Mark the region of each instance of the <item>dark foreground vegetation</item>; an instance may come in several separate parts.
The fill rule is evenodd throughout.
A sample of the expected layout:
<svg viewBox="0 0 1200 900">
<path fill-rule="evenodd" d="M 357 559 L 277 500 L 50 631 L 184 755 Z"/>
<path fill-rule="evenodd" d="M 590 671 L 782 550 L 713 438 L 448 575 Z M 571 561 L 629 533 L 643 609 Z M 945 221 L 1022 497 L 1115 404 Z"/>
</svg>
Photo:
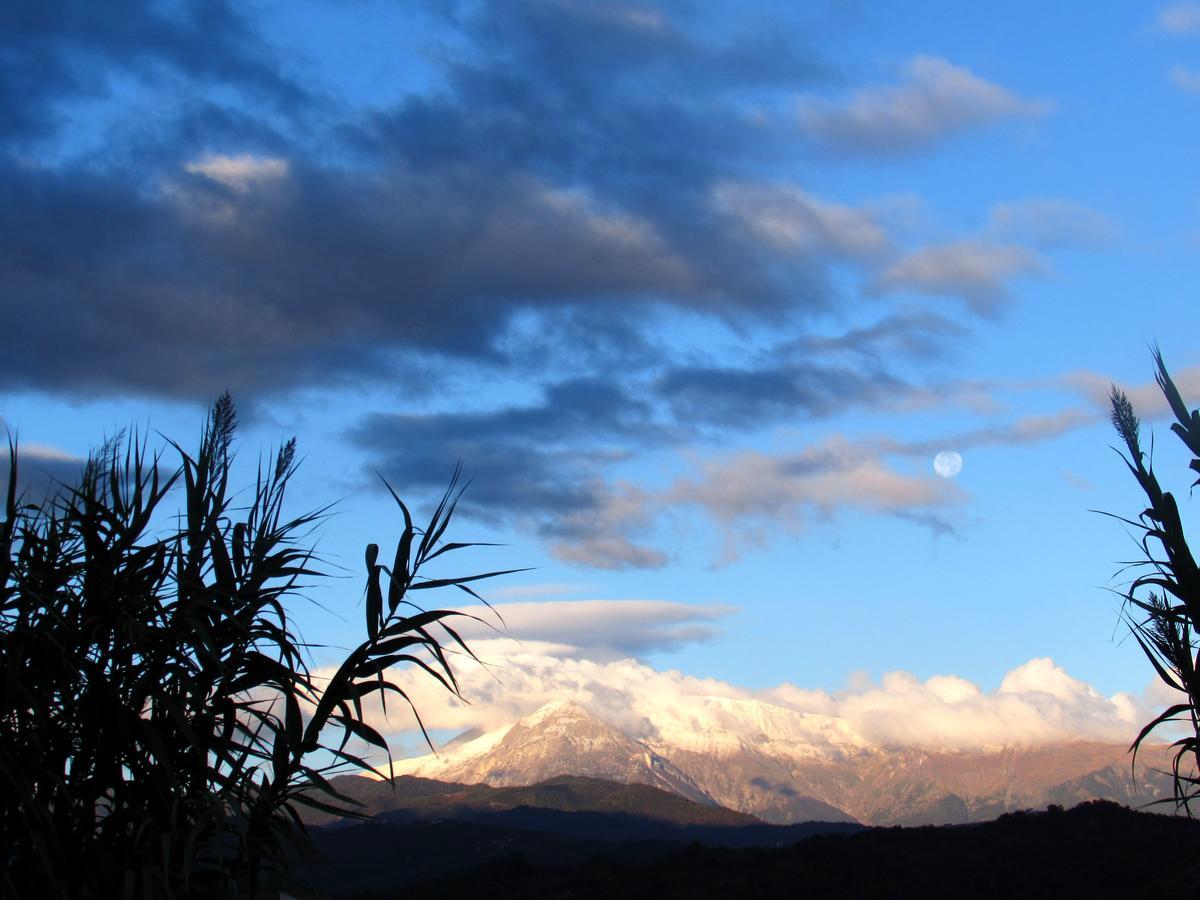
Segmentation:
<svg viewBox="0 0 1200 900">
<path fill-rule="evenodd" d="M 1148 505 L 1135 519 L 1120 519 L 1135 531 L 1143 556 L 1127 564 L 1137 575 L 1123 590 L 1127 624 L 1162 682 L 1182 699 L 1168 707 L 1143 728 L 1133 743 L 1135 753 L 1157 728 L 1176 722 L 1188 732 L 1173 744 L 1173 797 L 1163 800 L 1191 817 L 1194 805 L 1200 802 L 1200 643 L 1196 638 L 1200 619 L 1200 569 L 1188 543 L 1176 495 L 1165 489 L 1154 467 L 1152 440 L 1148 451 L 1142 447 L 1141 423 L 1127 396 L 1114 386 L 1111 393 L 1112 421 L 1124 445 L 1126 464 L 1145 496 Z M 1192 457 L 1188 468 L 1200 475 L 1200 410 L 1189 411 L 1160 354 L 1155 350 L 1156 380 L 1175 420 L 1170 428 Z M 1200 485 L 1200 477 L 1190 487 Z"/>
<path fill-rule="evenodd" d="M 534 837 L 494 862 L 427 881 L 366 890 L 346 884 L 334 896 L 364 900 L 444 900 L 485 897 L 494 900 L 569 898 L 758 898 L 781 897 L 832 898 L 1112 898 L 1195 897 L 1200 889 L 1200 823 L 1186 818 L 1136 812 L 1106 801 L 1094 801 L 1069 810 L 1008 814 L 993 822 L 965 826 L 871 829 L 856 833 L 812 837 L 786 848 L 730 848 L 643 842 L 593 847 L 586 861 L 566 855 L 555 865 L 550 859 L 564 851 L 559 840 L 548 837 L 539 845 Z M 465 827 L 441 833 L 464 850 L 482 835 Z M 390 844 L 393 853 L 403 853 L 403 842 Z M 425 833 L 432 842 L 437 829 Z"/>
<path fill-rule="evenodd" d="M 846 834 L 861 831 L 864 826 L 848 822 L 775 825 L 717 806 L 700 804 L 648 785 L 615 783 L 599 779 L 564 776 L 526 787 L 498 788 L 447 783 L 409 777 L 396 778 L 394 791 L 387 783 L 360 778 L 334 779 L 340 793 L 358 798 L 376 817 L 371 823 L 325 817 L 326 826 L 314 830 L 312 837 L 325 862 L 299 865 L 295 871 L 303 880 L 334 895 L 394 887 L 399 884 L 426 880 L 485 862 L 499 863 L 515 855 L 542 866 L 582 865 L 598 855 L 623 862 L 651 861 L 694 843 L 714 847 L 785 847 L 817 834 Z"/>
<path fill-rule="evenodd" d="M 80 480 L 41 497 L 19 492 L 19 449 L 10 443 L 7 488 L 0 503 L 0 757 L 0 896 L 37 898 L 202 898 L 246 895 L 288 883 L 292 861 L 307 843 L 300 808 L 343 813 L 353 802 L 337 794 L 327 777 L 346 768 L 365 769 L 364 746 L 386 759 L 387 742 L 369 723 L 363 701 L 388 700 L 405 710 L 408 698 L 385 674 L 394 665 L 417 665 L 454 693 L 458 687 L 442 643 L 470 653 L 448 622 L 459 613 L 424 609 L 413 601 L 429 588 L 460 587 L 488 576 L 426 578 L 421 569 L 444 554 L 469 545 L 442 540 L 459 495 L 453 483 L 424 530 L 415 526 L 407 507 L 396 497 L 403 523 L 393 554 L 381 561 L 376 544 L 366 547 L 365 636 L 323 679 L 310 671 L 311 648 L 293 628 L 290 608 L 322 570 L 308 542 L 323 512 L 288 514 L 285 489 L 296 471 L 295 441 L 283 445 L 244 492 L 231 485 L 236 414 L 227 394 L 214 405 L 195 451 L 174 444 L 154 455 L 139 438 L 110 440 L 90 457 Z"/>
</svg>

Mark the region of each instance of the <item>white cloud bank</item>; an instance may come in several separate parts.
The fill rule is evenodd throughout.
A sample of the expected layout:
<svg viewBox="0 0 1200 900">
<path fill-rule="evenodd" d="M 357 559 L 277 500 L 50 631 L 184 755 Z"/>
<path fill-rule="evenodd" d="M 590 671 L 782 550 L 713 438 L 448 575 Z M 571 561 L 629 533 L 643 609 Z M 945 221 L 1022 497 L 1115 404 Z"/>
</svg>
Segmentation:
<svg viewBox="0 0 1200 900">
<path fill-rule="evenodd" d="M 686 627 L 685 605 L 647 602 L 628 607 L 593 600 L 560 630 L 551 625 L 555 617 L 572 613 L 557 608 L 551 617 L 509 607 L 515 621 L 526 615 L 539 640 L 479 639 L 471 644 L 484 665 L 462 658 L 456 664 L 466 703 L 455 700 L 419 670 L 394 670 L 390 677 L 411 696 L 428 728 L 490 731 L 507 726 L 552 701 L 572 701 L 637 738 L 697 749 L 740 738 L 756 744 L 766 740 L 801 753 L 865 746 L 957 750 L 1039 745 L 1068 740 L 1130 741 L 1151 714 L 1146 702 L 1124 692 L 1107 697 L 1045 658 L 1032 659 L 1008 672 L 998 689 L 988 692 L 959 676 L 941 675 L 922 680 L 907 672 L 889 672 L 878 682 L 856 682 L 843 691 L 811 690 L 787 683 L 760 692 L 722 681 L 656 669 L 636 658 L 611 656 L 613 637 L 587 638 L 589 633 L 636 632 L 639 623 L 650 623 L 651 630 Z M 375 709 L 371 721 L 400 745 L 411 746 L 412 719 L 395 711 L 388 721 Z M 693 619 L 704 625 L 721 612 L 711 608 L 693 608 Z M 578 646 L 565 639 L 575 636 L 590 646 Z"/>
<path fill-rule="evenodd" d="M 847 694 L 831 703 L 833 714 L 847 721 L 853 730 L 875 745 L 941 749 L 961 749 L 1010 745 L 1037 745 L 1074 738 L 1123 742 L 1130 741 L 1143 721 L 1135 698 L 1123 693 L 1107 698 L 1090 686 L 1072 677 L 1048 658 L 1033 659 L 1009 672 L 996 692 L 984 693 L 975 684 L 953 675 L 935 676 L 923 681 L 906 672 L 885 674 L 880 685 Z"/>
</svg>

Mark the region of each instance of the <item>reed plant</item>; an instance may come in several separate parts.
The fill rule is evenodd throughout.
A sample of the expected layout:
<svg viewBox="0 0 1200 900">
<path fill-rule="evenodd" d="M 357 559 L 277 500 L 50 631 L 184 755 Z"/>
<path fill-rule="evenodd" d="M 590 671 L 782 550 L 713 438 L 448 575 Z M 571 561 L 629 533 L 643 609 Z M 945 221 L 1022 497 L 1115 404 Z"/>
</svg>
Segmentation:
<svg viewBox="0 0 1200 900">
<path fill-rule="evenodd" d="M 437 558 L 473 545 L 444 539 L 462 489 L 457 472 L 424 529 L 394 492 L 402 524 L 391 561 L 381 561 L 377 544 L 366 547 L 365 636 L 326 680 L 311 670 L 311 648 L 296 631 L 288 608 L 323 570 L 307 541 L 327 510 L 288 517 L 284 497 L 297 466 L 295 440 L 282 445 L 243 494 L 229 488 L 237 414 L 227 394 L 212 406 L 195 453 L 171 442 L 152 454 L 139 436 L 110 440 L 89 458 L 80 482 L 38 499 L 18 493 L 19 448 L 12 443 L 0 541 L 0 792 L 1 891 L 5 896 L 60 898 L 159 898 L 244 896 L 287 881 L 287 869 L 306 844 L 301 807 L 353 814 L 353 803 L 330 784 L 330 774 L 350 768 L 391 775 L 387 741 L 369 722 L 364 703 L 390 700 L 417 715 L 406 693 L 386 675 L 392 666 L 416 666 L 455 695 L 459 693 L 450 652 L 472 653 L 451 622 L 463 613 L 418 606 L 419 592 L 452 587 L 476 597 L 472 583 L 504 572 L 430 579 L 421 570 Z M 364 745 L 388 760 L 385 767 L 354 751 Z"/>
<path fill-rule="evenodd" d="M 1200 794 L 1200 665 L 1197 625 L 1200 621 L 1200 571 L 1188 545 L 1177 499 L 1171 492 L 1163 489 L 1153 467 L 1152 455 L 1142 448 L 1140 422 L 1127 396 L 1114 386 L 1111 393 L 1111 419 L 1128 453 L 1121 454 L 1149 503 L 1136 519 L 1121 518 L 1137 532 L 1143 557 L 1129 564 L 1139 572 L 1123 591 L 1125 617 L 1131 632 L 1153 666 L 1160 680 L 1178 694 L 1179 700 L 1165 708 L 1141 729 L 1132 746 L 1134 764 L 1139 750 L 1155 731 L 1165 726 L 1184 729 L 1184 735 L 1172 743 L 1173 797 L 1156 802 L 1174 804 L 1177 811 L 1194 817 Z M 1159 353 L 1155 349 L 1156 380 L 1175 420 L 1170 428 L 1192 455 L 1190 469 L 1200 474 L 1200 411 L 1188 410 Z"/>
</svg>

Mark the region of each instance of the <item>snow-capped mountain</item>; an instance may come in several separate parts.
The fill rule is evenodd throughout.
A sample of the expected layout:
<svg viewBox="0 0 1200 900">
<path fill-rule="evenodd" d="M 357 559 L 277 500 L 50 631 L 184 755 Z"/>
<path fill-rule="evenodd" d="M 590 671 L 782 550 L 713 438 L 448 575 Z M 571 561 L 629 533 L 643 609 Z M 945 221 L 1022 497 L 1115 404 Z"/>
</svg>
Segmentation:
<svg viewBox="0 0 1200 900">
<path fill-rule="evenodd" d="M 1170 793 L 1169 780 L 1140 763 L 1137 780 L 1132 777 L 1125 745 L 1075 741 L 1037 747 L 941 752 L 883 748 L 869 744 L 836 719 L 793 711 L 763 701 L 712 697 L 682 715 L 668 706 L 641 710 L 642 715 L 619 726 L 571 703 L 556 700 L 506 728 L 454 741 L 437 754 L 397 762 L 395 772 L 454 782 L 510 786 L 528 785 L 566 774 L 655 786 L 701 802 L 714 803 L 776 823 L 856 820 L 869 824 L 936 824 L 985 820 L 1009 811 L 1102 798 L 1137 806 Z M 1153 751 L 1141 761 L 1163 769 Z"/>
<path fill-rule="evenodd" d="M 410 769 L 404 762 L 397 765 L 397 774 L 410 774 L 463 783 L 485 783 L 496 787 L 526 786 L 560 775 L 586 776 L 625 783 L 641 783 L 667 790 L 698 802 L 713 804 L 713 798 L 658 753 L 573 704 L 555 701 L 509 727 L 463 743 L 439 759 L 426 757 Z"/>
</svg>

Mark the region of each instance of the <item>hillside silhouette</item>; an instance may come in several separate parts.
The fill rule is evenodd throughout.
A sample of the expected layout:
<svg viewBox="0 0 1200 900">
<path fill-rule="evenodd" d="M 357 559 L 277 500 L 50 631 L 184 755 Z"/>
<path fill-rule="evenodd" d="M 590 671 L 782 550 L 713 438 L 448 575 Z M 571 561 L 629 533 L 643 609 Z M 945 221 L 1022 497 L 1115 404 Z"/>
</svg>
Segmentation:
<svg viewBox="0 0 1200 900">
<path fill-rule="evenodd" d="M 859 824 L 813 822 L 779 826 L 717 806 L 700 804 L 646 785 L 613 783 L 598 779 L 565 776 L 527 787 L 511 788 L 450 784 L 406 776 L 397 777 L 395 794 L 386 782 L 351 776 L 333 780 L 336 789 L 363 802 L 362 811 L 375 817 L 369 822 L 323 815 L 324 826 L 311 822 L 313 841 L 323 861 L 302 865 L 298 877 L 338 897 L 354 891 L 378 890 L 453 873 L 485 862 L 500 863 L 515 856 L 533 864 L 551 867 L 583 864 L 598 856 L 626 862 L 651 862 L 692 844 L 714 847 L 785 847 L 817 834 L 849 833 L 863 829 Z"/>
<path fill-rule="evenodd" d="M 759 818 L 714 805 L 695 802 L 670 792 L 639 783 L 622 784 L 602 779 L 578 776 L 561 776 L 528 786 L 514 787 L 493 787 L 486 784 L 456 784 L 413 776 L 396 776 L 394 787 L 386 781 L 348 775 L 331 779 L 331 784 L 342 794 L 359 802 L 358 812 L 395 821 L 459 818 L 510 811 L 522 807 L 564 812 L 619 813 L 658 823 L 680 826 L 719 826 L 734 827 L 764 824 Z M 307 809 L 301 815 L 307 824 L 321 826 L 341 823 L 349 825 L 355 822 L 323 811 Z"/>
<path fill-rule="evenodd" d="M 522 846 L 500 860 L 433 880 L 370 890 L 348 888 L 336 896 L 358 900 L 488 898 L 492 900 L 555 898 L 630 898 L 765 897 L 786 896 L 876 898 L 1033 898 L 1198 896 L 1200 862 L 1195 851 L 1200 837 L 1200 822 L 1134 811 L 1107 801 L 1092 801 L 1071 809 L 1007 814 L 992 822 L 972 825 L 876 828 L 850 834 L 814 836 L 786 848 L 732 848 L 701 845 L 658 849 L 646 843 L 615 845 L 584 860 L 566 859 L 556 866 L 545 859 L 560 849 L 552 837 L 533 854 Z M 471 836 L 464 829 L 452 835 L 461 841 Z M 470 840 L 458 845 L 467 852 Z"/>
</svg>

